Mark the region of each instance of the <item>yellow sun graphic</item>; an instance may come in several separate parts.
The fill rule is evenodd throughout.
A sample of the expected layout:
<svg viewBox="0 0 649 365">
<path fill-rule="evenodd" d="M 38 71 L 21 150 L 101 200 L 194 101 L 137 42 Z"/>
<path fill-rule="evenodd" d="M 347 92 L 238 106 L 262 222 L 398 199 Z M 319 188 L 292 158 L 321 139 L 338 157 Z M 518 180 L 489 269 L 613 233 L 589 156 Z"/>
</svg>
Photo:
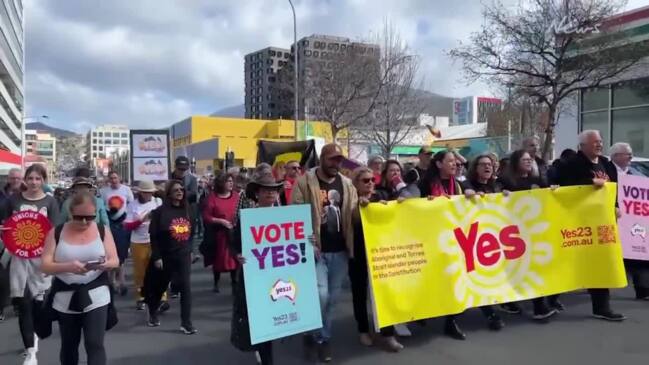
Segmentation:
<svg viewBox="0 0 649 365">
<path fill-rule="evenodd" d="M 453 279 L 454 299 L 468 307 L 479 306 L 538 296 L 539 290 L 544 284 L 543 278 L 537 273 L 537 269 L 548 264 L 552 260 L 553 253 L 552 244 L 534 239 L 540 234 L 548 229 L 551 224 L 543 219 L 541 202 L 530 195 L 519 195 L 506 197 L 501 194 L 493 194 L 471 200 L 458 198 L 446 213 L 446 218 L 455 226 L 467 231 L 472 224 L 478 222 L 478 237 L 483 234 L 490 234 L 497 238 L 503 227 L 513 225 L 518 226 L 521 238 L 525 243 L 525 253 L 516 259 L 508 260 L 503 253 L 493 265 L 483 266 L 476 259 L 474 269 L 468 272 L 465 263 L 465 255 L 452 230 L 444 230 L 437 239 L 440 249 L 455 260 L 445 268 L 445 273 Z M 477 244 L 472 249 L 475 258 Z"/>
<path fill-rule="evenodd" d="M 18 246 L 23 249 L 28 250 L 39 247 L 43 241 L 45 236 L 45 233 L 40 225 L 35 222 L 30 221 L 18 222 L 15 229 L 12 233 L 13 238 Z"/>
</svg>

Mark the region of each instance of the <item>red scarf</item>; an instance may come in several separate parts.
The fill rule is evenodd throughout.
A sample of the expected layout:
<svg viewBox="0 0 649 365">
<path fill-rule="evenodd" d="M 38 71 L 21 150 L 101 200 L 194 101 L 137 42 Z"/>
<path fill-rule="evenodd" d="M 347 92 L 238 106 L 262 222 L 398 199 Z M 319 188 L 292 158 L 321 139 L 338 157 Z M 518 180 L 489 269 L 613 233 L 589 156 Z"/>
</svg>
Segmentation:
<svg viewBox="0 0 649 365">
<path fill-rule="evenodd" d="M 455 195 L 456 191 L 456 182 L 453 176 L 449 179 L 449 185 L 447 190 L 442 184 L 442 180 L 436 181 L 431 184 L 431 195 L 436 197 L 446 195 L 451 196 Z"/>
</svg>

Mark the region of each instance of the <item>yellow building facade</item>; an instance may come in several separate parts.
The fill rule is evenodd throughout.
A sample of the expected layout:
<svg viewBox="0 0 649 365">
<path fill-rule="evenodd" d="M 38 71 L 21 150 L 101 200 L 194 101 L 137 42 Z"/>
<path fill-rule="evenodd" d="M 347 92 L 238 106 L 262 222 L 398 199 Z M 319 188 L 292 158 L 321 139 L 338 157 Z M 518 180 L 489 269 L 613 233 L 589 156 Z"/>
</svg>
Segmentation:
<svg viewBox="0 0 649 365">
<path fill-rule="evenodd" d="M 257 155 L 257 144 L 259 140 L 282 141 L 295 141 L 294 126 L 294 120 L 271 120 L 232 118 L 205 116 L 193 116 L 173 125 L 170 129 L 170 136 L 173 153 L 172 157 L 184 155 L 196 161 L 196 170 L 199 174 L 219 169 L 223 162 L 226 152 L 233 151 L 236 165 L 246 167 L 255 167 Z M 329 123 L 323 122 L 306 122 L 298 121 L 298 139 L 303 140 L 306 136 L 324 139 L 325 144 L 333 140 Z"/>
</svg>

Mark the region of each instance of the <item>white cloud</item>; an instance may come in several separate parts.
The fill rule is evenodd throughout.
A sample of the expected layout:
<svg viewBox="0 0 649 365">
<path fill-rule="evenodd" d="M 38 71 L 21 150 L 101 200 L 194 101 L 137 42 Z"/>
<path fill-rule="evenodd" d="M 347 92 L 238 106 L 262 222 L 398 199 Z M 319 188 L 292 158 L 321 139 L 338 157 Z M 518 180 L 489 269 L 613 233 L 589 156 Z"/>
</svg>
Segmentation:
<svg viewBox="0 0 649 365">
<path fill-rule="evenodd" d="M 270 45 L 289 48 L 293 40 L 292 14 L 287 0 L 137 0 L 90 1 L 82 0 L 41 0 L 25 2 L 26 36 L 26 94 L 28 114 L 48 114 L 59 127 L 75 126 L 79 129 L 99 123 L 120 122 L 139 127 L 168 125 L 192 114 L 207 114 L 220 108 L 243 103 L 243 55 Z M 295 0 L 299 37 L 315 33 L 343 36 L 357 40 L 372 39 L 372 31 L 380 30 L 385 19 L 390 19 L 400 30 L 404 38 L 422 58 L 422 70 L 431 91 L 446 95 L 460 96 L 489 93 L 484 85 L 464 85 L 459 68 L 443 53 L 480 26 L 480 0 L 449 1 L 445 0 Z M 647 0 L 630 0 L 629 8 L 646 5 Z"/>
</svg>

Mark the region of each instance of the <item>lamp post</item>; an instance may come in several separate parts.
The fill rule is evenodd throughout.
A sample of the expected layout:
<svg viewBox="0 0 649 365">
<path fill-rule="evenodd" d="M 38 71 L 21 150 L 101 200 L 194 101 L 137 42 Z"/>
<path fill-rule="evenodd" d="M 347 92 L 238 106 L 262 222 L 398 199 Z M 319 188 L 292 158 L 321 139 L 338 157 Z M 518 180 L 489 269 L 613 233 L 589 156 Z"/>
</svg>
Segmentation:
<svg viewBox="0 0 649 365">
<path fill-rule="evenodd" d="M 292 0 L 288 0 L 293 14 L 294 45 L 294 137 L 297 142 L 298 138 L 298 90 L 298 55 L 297 34 L 296 15 L 294 6 Z"/>
<path fill-rule="evenodd" d="M 26 143 L 26 139 L 25 134 L 26 134 L 25 121 L 29 120 L 30 119 L 36 119 L 37 121 L 41 118 L 45 119 L 49 119 L 50 118 L 46 115 L 42 115 L 38 116 L 27 116 L 22 118 L 21 129 L 21 169 L 23 169 L 24 171 L 25 165 Z"/>
</svg>

